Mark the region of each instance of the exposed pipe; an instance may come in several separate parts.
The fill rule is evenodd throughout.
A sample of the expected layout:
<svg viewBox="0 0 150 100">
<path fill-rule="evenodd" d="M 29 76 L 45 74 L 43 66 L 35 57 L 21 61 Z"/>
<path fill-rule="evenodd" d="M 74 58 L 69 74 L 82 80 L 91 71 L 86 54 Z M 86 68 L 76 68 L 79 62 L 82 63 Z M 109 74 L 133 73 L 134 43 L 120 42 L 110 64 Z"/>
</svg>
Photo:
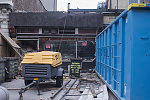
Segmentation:
<svg viewBox="0 0 150 100">
<path fill-rule="evenodd" d="M 117 1 L 117 10 L 118 8 L 118 0 Z"/>
<path fill-rule="evenodd" d="M 54 99 L 60 92 L 71 80 L 70 80 L 66 82 L 56 93 L 52 96 L 49 98 Z"/>
<path fill-rule="evenodd" d="M 68 3 L 68 12 L 70 8 L 70 3 Z"/>
<path fill-rule="evenodd" d="M 78 42 L 76 40 L 76 59 L 78 56 Z"/>
<path fill-rule="evenodd" d="M 65 92 L 65 93 L 61 98 L 60 100 L 61 100 L 67 95 L 74 84 L 76 83 L 77 79 L 71 84 L 71 85 Z"/>
<path fill-rule="evenodd" d="M 111 0 L 110 1 L 110 10 L 111 8 Z"/>
</svg>

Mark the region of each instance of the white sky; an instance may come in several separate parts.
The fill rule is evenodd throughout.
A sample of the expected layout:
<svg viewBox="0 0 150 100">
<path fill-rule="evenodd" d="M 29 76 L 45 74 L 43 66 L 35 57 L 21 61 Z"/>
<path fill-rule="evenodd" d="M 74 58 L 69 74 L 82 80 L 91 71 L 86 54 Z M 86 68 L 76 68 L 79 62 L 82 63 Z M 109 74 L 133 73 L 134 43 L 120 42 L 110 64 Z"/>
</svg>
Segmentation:
<svg viewBox="0 0 150 100">
<path fill-rule="evenodd" d="M 98 2 L 101 1 L 106 1 L 104 0 L 57 0 L 57 10 L 60 11 L 67 11 L 67 7 L 69 2 L 70 4 L 70 8 L 73 9 L 79 8 L 80 9 L 96 9 L 97 7 Z"/>
</svg>

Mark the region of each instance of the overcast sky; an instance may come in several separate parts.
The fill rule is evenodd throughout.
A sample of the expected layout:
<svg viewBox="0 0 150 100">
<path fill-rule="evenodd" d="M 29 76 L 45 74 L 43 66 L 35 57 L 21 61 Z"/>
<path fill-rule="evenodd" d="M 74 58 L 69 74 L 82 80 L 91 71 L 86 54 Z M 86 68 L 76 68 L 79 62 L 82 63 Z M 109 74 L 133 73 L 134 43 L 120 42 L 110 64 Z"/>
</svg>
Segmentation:
<svg viewBox="0 0 150 100">
<path fill-rule="evenodd" d="M 98 2 L 101 1 L 106 1 L 104 0 L 57 0 L 57 10 L 60 11 L 66 11 L 67 10 L 67 6 L 69 2 L 70 4 L 70 8 L 73 9 L 79 8 L 80 9 L 96 9 L 97 7 Z"/>
</svg>

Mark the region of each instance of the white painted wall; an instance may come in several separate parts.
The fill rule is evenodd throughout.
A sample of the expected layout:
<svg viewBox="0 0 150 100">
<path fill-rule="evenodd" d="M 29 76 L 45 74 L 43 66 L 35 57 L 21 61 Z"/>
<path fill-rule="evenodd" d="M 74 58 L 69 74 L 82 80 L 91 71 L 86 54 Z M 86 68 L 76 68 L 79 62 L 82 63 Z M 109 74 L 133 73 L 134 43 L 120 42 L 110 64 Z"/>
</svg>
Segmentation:
<svg viewBox="0 0 150 100">
<path fill-rule="evenodd" d="M 79 32 L 78 28 L 75 28 L 75 34 L 78 34 Z"/>
<path fill-rule="evenodd" d="M 0 0 L 0 4 L 3 3 L 7 3 L 11 5 L 13 5 L 12 0 Z"/>
<path fill-rule="evenodd" d="M 57 0 L 41 0 L 41 1 L 46 9 L 49 11 L 57 11 Z"/>
<path fill-rule="evenodd" d="M 12 0 L 0 0 L 0 2 L 12 2 Z"/>
</svg>

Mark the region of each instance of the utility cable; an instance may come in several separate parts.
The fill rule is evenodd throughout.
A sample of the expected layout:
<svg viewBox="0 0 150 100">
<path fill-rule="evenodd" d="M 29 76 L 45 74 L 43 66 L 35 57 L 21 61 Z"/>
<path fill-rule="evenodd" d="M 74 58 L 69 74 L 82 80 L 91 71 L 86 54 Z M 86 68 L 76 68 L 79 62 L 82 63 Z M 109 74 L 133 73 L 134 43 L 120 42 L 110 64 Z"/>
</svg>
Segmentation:
<svg viewBox="0 0 150 100">
<path fill-rule="evenodd" d="M 62 39 L 63 39 L 66 26 L 67 19 L 68 15 L 68 14 L 67 12 L 65 19 L 64 25 L 63 32 L 60 42 L 58 51 L 59 53 L 60 49 L 62 43 Z"/>
</svg>

